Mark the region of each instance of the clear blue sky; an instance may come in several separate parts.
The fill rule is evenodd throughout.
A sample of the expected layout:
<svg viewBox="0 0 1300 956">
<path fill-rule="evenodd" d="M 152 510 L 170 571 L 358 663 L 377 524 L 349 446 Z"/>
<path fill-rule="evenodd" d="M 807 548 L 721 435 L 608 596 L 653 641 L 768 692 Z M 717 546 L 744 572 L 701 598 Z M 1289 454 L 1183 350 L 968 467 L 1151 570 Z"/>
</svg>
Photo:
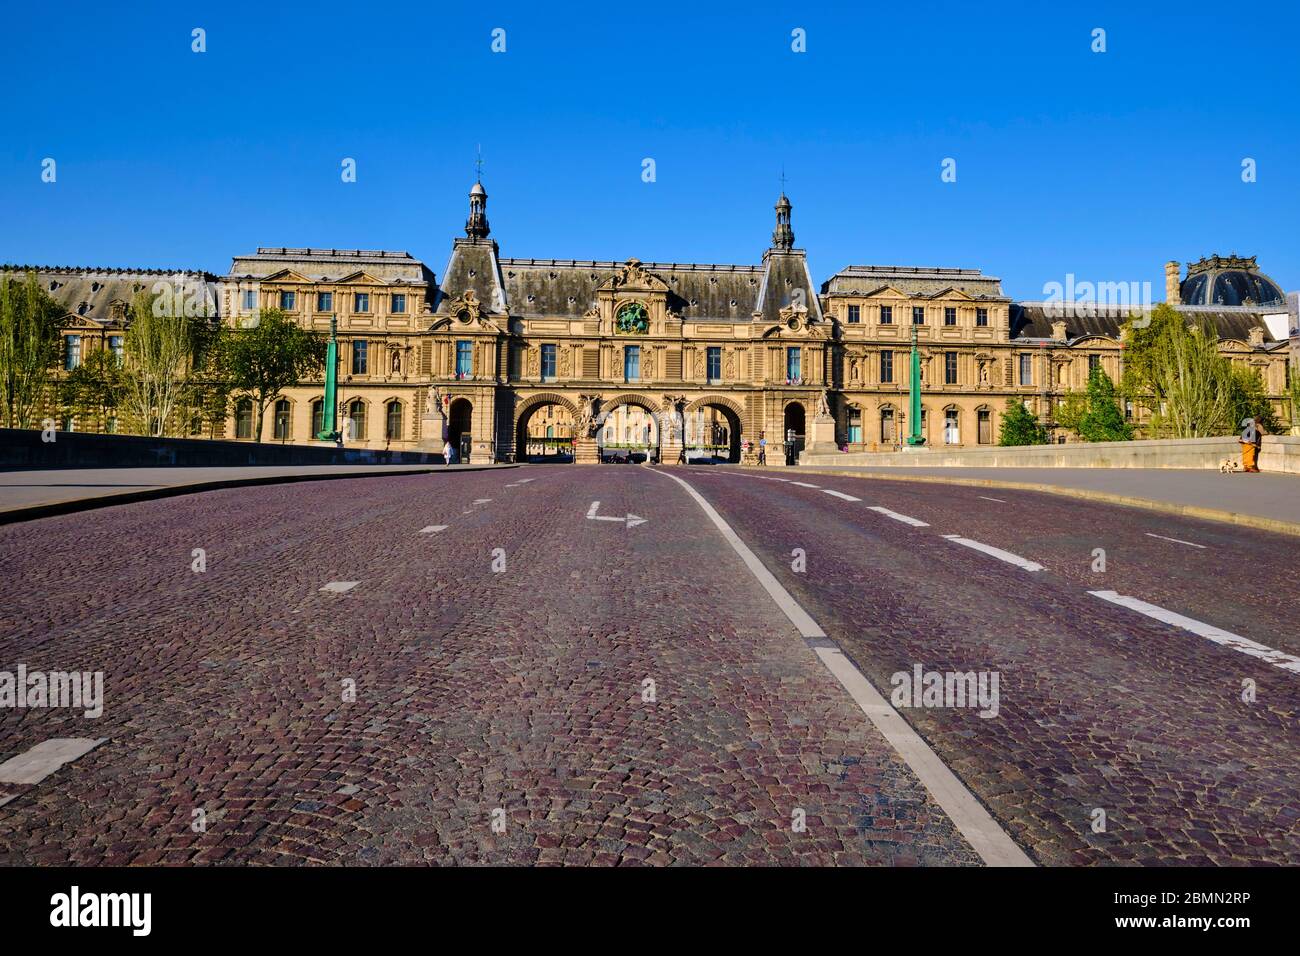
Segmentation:
<svg viewBox="0 0 1300 956">
<path fill-rule="evenodd" d="M 756 263 L 768 244 L 784 166 L 798 245 L 807 249 L 818 282 L 849 262 L 977 267 L 1001 276 L 1009 295 L 1037 299 L 1050 281 L 1151 281 L 1156 299 L 1163 298 L 1162 263 L 1217 252 L 1251 254 L 1287 289 L 1300 289 L 1300 108 L 1296 4 L 1130 3 L 970 3 L 736 4 L 724 11 L 702 3 L 501 4 L 273 3 L 78 4 L 17 2 L 6 10 L 0 57 L 8 108 L 0 150 L 0 262 L 228 269 L 231 256 L 265 245 L 406 249 L 441 273 L 464 220 L 476 145 L 482 143 L 491 224 L 504 256 Z M 357 183 L 340 181 L 342 158 L 357 159 Z M 192 28 L 207 30 L 207 53 L 191 53 Z M 1107 53 L 1091 53 L 1092 29 L 1106 29 Z M 43 158 L 57 161 L 57 183 L 40 182 Z M 940 163 L 957 160 L 957 183 L 940 182 Z M 1245 156 L 1259 164 L 1256 184 L 1240 180 Z M 491 53 L 491 31 L 506 30 L 506 53 Z M 790 50 L 794 28 L 806 29 L 807 53 Z M 645 157 L 656 160 L 657 182 L 641 182 Z"/>
</svg>

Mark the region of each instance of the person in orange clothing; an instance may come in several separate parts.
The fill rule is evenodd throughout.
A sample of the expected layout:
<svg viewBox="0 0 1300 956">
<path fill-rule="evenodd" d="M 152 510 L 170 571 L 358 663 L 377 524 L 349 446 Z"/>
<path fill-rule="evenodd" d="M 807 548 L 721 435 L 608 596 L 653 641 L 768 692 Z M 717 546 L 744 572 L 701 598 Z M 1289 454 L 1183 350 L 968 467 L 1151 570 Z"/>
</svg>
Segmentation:
<svg viewBox="0 0 1300 956">
<path fill-rule="evenodd" d="M 1239 440 L 1242 448 L 1242 456 L 1243 472 L 1250 473 L 1259 473 L 1258 461 L 1260 449 L 1262 444 L 1262 431 L 1253 418 L 1247 418 L 1242 422 L 1245 427 Z"/>
</svg>

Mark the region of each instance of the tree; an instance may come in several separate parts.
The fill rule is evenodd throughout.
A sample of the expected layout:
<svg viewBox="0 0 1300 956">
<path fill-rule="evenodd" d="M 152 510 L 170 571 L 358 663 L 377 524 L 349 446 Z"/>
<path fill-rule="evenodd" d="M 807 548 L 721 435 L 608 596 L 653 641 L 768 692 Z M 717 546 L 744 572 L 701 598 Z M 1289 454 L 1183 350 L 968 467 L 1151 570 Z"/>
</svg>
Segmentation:
<svg viewBox="0 0 1300 956">
<path fill-rule="evenodd" d="M 231 397 L 234 387 L 229 366 L 229 349 L 232 330 L 219 323 L 211 323 L 200 339 L 193 363 L 193 371 L 183 390 L 182 400 L 189 413 L 187 419 L 198 418 L 211 437 L 215 438 L 227 419 Z"/>
<path fill-rule="evenodd" d="M 1123 417 L 1115 385 L 1105 371 L 1098 367 L 1091 372 L 1088 381 L 1084 408 L 1074 429 L 1082 440 L 1088 442 L 1128 441 L 1133 439 L 1133 428 Z"/>
<path fill-rule="evenodd" d="M 194 369 L 194 360 L 211 325 L 206 316 L 208 306 L 186 307 L 181 295 L 172 295 L 168 289 L 158 294 L 143 290 L 133 298 L 130 321 L 125 338 L 127 393 L 126 404 L 143 425 L 147 434 L 160 437 L 166 433 L 167 423 Z"/>
<path fill-rule="evenodd" d="M 1237 431 L 1244 418 L 1253 418 L 1262 432 L 1273 434 L 1281 432 L 1282 428 L 1278 420 L 1272 403 L 1268 398 L 1265 384 L 1257 370 L 1236 364 L 1230 364 L 1229 390 L 1231 399 L 1231 413 L 1230 424 Z"/>
<path fill-rule="evenodd" d="M 123 363 L 111 349 L 100 348 L 90 352 L 76 368 L 70 371 L 59 385 L 60 402 L 73 413 L 103 420 L 113 413 L 126 398 L 129 386 Z"/>
<path fill-rule="evenodd" d="M 1010 398 L 1007 403 L 1007 407 L 1001 419 L 999 445 L 1006 446 L 1038 445 L 1048 443 L 1047 429 L 1029 410 L 1020 399 Z"/>
<path fill-rule="evenodd" d="M 1292 434 L 1300 435 L 1300 413 L 1300 374 L 1297 374 L 1297 370 L 1293 365 L 1289 367 L 1289 393 L 1291 410 L 1290 421 Z"/>
<path fill-rule="evenodd" d="M 1138 327 L 1132 320 L 1126 325 L 1124 392 L 1149 411 L 1153 430 L 1177 438 L 1204 437 L 1234 433 L 1232 375 L 1229 361 L 1220 354 L 1217 328 L 1208 316 L 1190 320 L 1167 304 L 1160 304 L 1150 314 L 1150 322 L 1144 327 Z"/>
<path fill-rule="evenodd" d="M 34 272 L 29 272 L 22 281 L 14 277 L 0 276 L 0 394 L 5 424 L 11 428 L 30 427 L 45 394 L 52 372 L 60 356 L 65 312 L 41 287 Z"/>
<path fill-rule="evenodd" d="M 249 328 L 232 330 L 224 354 L 235 393 L 248 396 L 256 408 L 255 436 L 258 441 L 262 441 L 263 423 L 266 408 L 279 397 L 284 389 L 298 385 L 303 378 L 322 369 L 326 350 L 326 341 L 322 336 L 301 327 L 277 308 L 261 311 L 255 325 Z"/>
</svg>

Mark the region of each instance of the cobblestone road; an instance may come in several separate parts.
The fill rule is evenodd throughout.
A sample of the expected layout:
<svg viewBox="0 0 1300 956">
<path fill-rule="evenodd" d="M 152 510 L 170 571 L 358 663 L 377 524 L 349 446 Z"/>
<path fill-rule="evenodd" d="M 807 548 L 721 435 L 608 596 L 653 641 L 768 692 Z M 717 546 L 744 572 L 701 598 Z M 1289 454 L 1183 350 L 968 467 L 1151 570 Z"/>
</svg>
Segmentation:
<svg viewBox="0 0 1300 956">
<path fill-rule="evenodd" d="M 688 475 L 885 695 L 893 674 L 914 670 L 999 672 L 1001 704 L 997 718 L 983 720 L 970 708 L 910 708 L 902 713 L 1018 840 L 1041 862 L 1175 864 L 1300 863 L 1300 675 L 1088 594 L 1094 590 L 1114 590 L 1294 655 L 1300 654 L 1296 601 L 1300 541 L 1230 526 L 1026 493 L 783 473 L 779 477 L 750 471 L 690 469 Z M 946 539 L 955 534 L 1047 566 L 1032 572 Z M 807 549 L 807 573 L 792 573 L 789 555 L 794 548 Z M 925 523 L 923 528 L 871 510 L 874 505 Z M 1096 548 L 1107 551 L 1106 571 L 1093 571 Z M 1092 829 L 1097 810 L 1105 813 L 1105 832 Z M 858 498 L 858 503 L 826 494 L 827 489 Z M 1244 699 L 1245 681 L 1252 682 L 1254 701 Z"/>
<path fill-rule="evenodd" d="M 327 863 L 698 863 L 975 864 L 979 858 L 680 487 L 641 468 L 605 466 L 417 476 L 225 490 L 0 527 L 0 670 L 103 670 L 105 711 L 97 721 L 57 709 L 0 709 L 0 761 L 55 737 L 107 737 L 105 743 L 36 784 L 0 784 L 0 862 L 46 864 Z M 640 526 L 585 518 L 596 499 L 602 516 L 642 515 Z M 321 592 L 329 582 L 357 582 L 342 593 Z M 194 549 L 203 549 L 206 571 L 193 571 Z M 806 832 L 793 832 L 795 811 L 806 813 Z M 355 682 L 355 701 L 344 701 L 345 681 Z"/>
</svg>

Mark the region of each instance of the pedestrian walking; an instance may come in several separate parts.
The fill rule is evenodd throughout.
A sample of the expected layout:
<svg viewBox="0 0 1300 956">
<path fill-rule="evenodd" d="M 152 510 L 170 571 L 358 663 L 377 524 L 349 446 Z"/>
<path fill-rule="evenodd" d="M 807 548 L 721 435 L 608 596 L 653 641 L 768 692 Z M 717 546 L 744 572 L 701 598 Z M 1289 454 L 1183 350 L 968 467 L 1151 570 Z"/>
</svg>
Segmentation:
<svg viewBox="0 0 1300 956">
<path fill-rule="evenodd" d="M 452 447 L 449 440 L 445 440 L 443 448 L 444 463 L 448 466 L 452 463 Z"/>
<path fill-rule="evenodd" d="M 1245 427 L 1239 440 L 1242 448 L 1242 459 L 1243 471 L 1249 473 L 1259 473 L 1258 460 L 1262 444 L 1262 432 L 1254 418 L 1246 418 L 1242 423 Z"/>
<path fill-rule="evenodd" d="M 766 448 L 767 444 L 765 434 L 761 432 L 758 444 L 759 448 L 758 463 L 761 467 L 766 465 Z"/>
</svg>

